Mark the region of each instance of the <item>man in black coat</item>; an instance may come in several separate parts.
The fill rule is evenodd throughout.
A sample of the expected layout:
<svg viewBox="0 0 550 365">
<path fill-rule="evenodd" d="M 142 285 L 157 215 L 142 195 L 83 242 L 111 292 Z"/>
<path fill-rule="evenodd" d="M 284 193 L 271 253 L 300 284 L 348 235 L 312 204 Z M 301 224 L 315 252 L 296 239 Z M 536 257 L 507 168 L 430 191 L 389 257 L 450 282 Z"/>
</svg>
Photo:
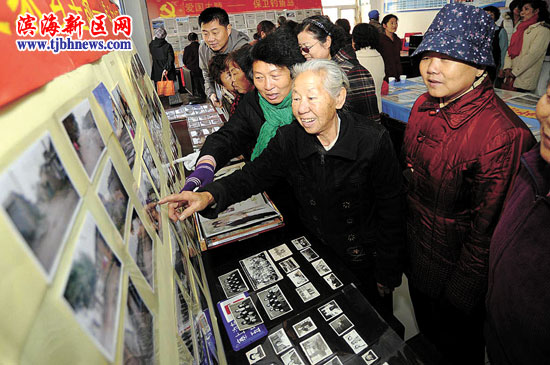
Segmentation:
<svg viewBox="0 0 550 365">
<path fill-rule="evenodd" d="M 205 96 L 204 85 L 204 79 L 202 73 L 202 71 L 199 66 L 199 56 L 198 52 L 199 48 L 198 36 L 195 32 L 188 33 L 188 39 L 191 43 L 184 48 L 182 59 L 183 63 L 187 69 L 189 69 L 191 74 L 192 80 L 192 90 L 194 95 L 203 97 Z"/>
</svg>

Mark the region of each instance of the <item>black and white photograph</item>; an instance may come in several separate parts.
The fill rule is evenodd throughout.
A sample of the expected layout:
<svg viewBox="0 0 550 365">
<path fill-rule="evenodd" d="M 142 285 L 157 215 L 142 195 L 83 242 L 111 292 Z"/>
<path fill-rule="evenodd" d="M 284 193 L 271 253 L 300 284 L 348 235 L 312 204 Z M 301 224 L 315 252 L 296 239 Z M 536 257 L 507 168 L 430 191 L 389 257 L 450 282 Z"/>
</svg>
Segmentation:
<svg viewBox="0 0 550 365">
<path fill-rule="evenodd" d="M 320 276 L 323 276 L 333 271 L 330 268 L 323 259 L 320 259 L 311 263 L 314 268 Z"/>
<path fill-rule="evenodd" d="M 314 331 L 318 328 L 317 327 L 313 321 L 311 317 L 308 317 L 292 326 L 298 338 L 301 338 Z"/>
<path fill-rule="evenodd" d="M 154 272 L 153 263 L 154 251 L 153 240 L 137 213 L 137 211 L 133 208 L 130 231 L 128 242 L 128 251 L 149 284 L 154 290 Z"/>
<path fill-rule="evenodd" d="M 98 195 L 113 223 L 122 237 L 124 237 L 124 232 L 125 222 L 129 199 L 126 191 L 110 159 L 106 162 L 102 175 L 98 185 Z"/>
<path fill-rule="evenodd" d="M 241 331 L 251 328 L 263 323 L 263 320 L 253 303 L 252 299 L 248 297 L 243 300 L 230 305 L 229 304 L 229 309 L 234 319 L 238 329 Z"/>
<path fill-rule="evenodd" d="M 68 231 L 71 227 L 80 198 L 59 157 L 48 132 L 28 148 L 0 174 L 0 202 L 11 223 L 13 228 L 32 252 L 46 273 L 47 277 L 51 279 L 55 271 L 60 252 L 65 243 Z"/>
<path fill-rule="evenodd" d="M 319 256 L 312 248 L 308 247 L 309 248 L 304 249 L 301 251 L 300 252 L 304 257 L 306 260 L 310 262 L 319 258 Z"/>
<path fill-rule="evenodd" d="M 257 295 L 261 303 L 269 318 L 272 320 L 292 311 L 293 309 L 281 290 L 277 284 L 257 293 Z"/>
<path fill-rule="evenodd" d="M 135 138 L 136 122 L 126 98 L 118 83 L 112 91 L 114 101 L 119 113 L 122 117 L 122 119 L 126 126 L 133 140 Z"/>
<path fill-rule="evenodd" d="M 371 349 L 364 354 L 363 353 L 362 358 L 366 363 L 368 365 L 370 365 L 376 362 L 378 359 L 379 358 L 373 350 Z"/>
<path fill-rule="evenodd" d="M 226 297 L 226 298 L 230 298 L 236 295 L 249 290 L 249 289 L 240 272 L 238 269 L 232 271 L 222 275 L 218 277 L 220 283 Z"/>
<path fill-rule="evenodd" d="M 307 302 L 319 296 L 320 294 L 310 281 L 309 283 L 306 284 L 300 287 L 296 288 L 296 290 L 303 302 Z"/>
<path fill-rule="evenodd" d="M 254 348 L 246 353 L 246 357 L 249 363 L 249 364 L 253 364 L 264 358 L 266 356 L 264 351 L 262 345 L 259 345 Z"/>
<path fill-rule="evenodd" d="M 335 356 L 323 364 L 324 365 L 343 365 L 340 359 L 336 356 Z"/>
<path fill-rule="evenodd" d="M 286 244 L 282 244 L 280 245 L 275 247 L 269 250 L 268 251 L 271 256 L 272 256 L 273 260 L 278 261 L 283 259 L 292 255 L 291 251 Z"/>
<path fill-rule="evenodd" d="M 110 360 L 113 360 L 116 344 L 116 332 L 118 327 L 119 307 L 122 279 L 122 264 L 108 245 L 104 237 L 98 228 L 90 213 L 88 213 L 85 219 L 78 237 L 69 275 L 64 291 L 64 298 L 73 310 L 76 320 L 82 327 L 100 347 Z"/>
<path fill-rule="evenodd" d="M 131 279 L 129 279 L 127 304 L 124 328 L 124 337 L 123 360 L 124 364 L 155 364 L 154 353 L 154 320 L 153 316 L 133 284 Z"/>
<path fill-rule="evenodd" d="M 286 275 L 288 276 L 288 277 L 296 287 L 298 287 L 308 282 L 309 280 L 303 273 L 300 269 L 297 269 Z"/>
<path fill-rule="evenodd" d="M 368 347 L 367 343 L 360 336 L 355 329 L 354 329 L 344 335 L 343 337 L 344 339 L 352 349 L 356 355 L 357 354 L 358 354 Z"/>
<path fill-rule="evenodd" d="M 306 355 L 308 359 L 311 364 L 315 364 L 330 356 L 333 353 L 320 333 L 316 333 L 316 334 L 312 336 L 300 343 L 301 348 Z"/>
<path fill-rule="evenodd" d="M 328 284 L 332 289 L 336 289 L 339 288 L 343 286 L 343 284 L 339 279 L 334 273 L 331 273 L 323 277 Z"/>
<path fill-rule="evenodd" d="M 300 357 L 296 349 L 292 349 L 281 356 L 281 360 L 282 360 L 284 365 L 305 365 L 304 363 Z"/>
<path fill-rule="evenodd" d="M 124 124 L 123 118 L 120 114 L 113 99 L 103 83 L 100 83 L 92 92 L 103 111 L 109 122 L 116 137 L 120 144 L 129 165 L 130 169 L 132 169 L 135 161 L 136 152 L 130 135 Z"/>
<path fill-rule="evenodd" d="M 152 179 L 155 187 L 158 193 L 160 193 L 160 178 L 158 170 L 152 156 L 150 151 L 146 143 L 144 141 L 144 146 L 142 156 L 143 160 Z"/>
<path fill-rule="evenodd" d="M 294 245 L 297 250 L 302 250 L 306 248 L 311 246 L 310 242 L 303 236 L 292 240 L 291 241 L 293 245 Z"/>
<path fill-rule="evenodd" d="M 353 327 L 353 324 L 345 314 L 344 314 L 329 323 L 330 327 L 335 331 L 338 336 L 340 336 Z"/>
<path fill-rule="evenodd" d="M 272 334 L 268 336 L 268 338 L 273 348 L 276 355 L 278 355 L 290 348 L 292 347 L 292 344 L 290 340 L 286 334 L 283 327 Z"/>
<path fill-rule="evenodd" d="M 293 257 L 291 257 L 287 259 L 280 262 L 279 263 L 280 266 L 283 271 L 287 274 L 299 268 L 300 267 L 298 263 L 295 261 Z"/>
<path fill-rule="evenodd" d="M 330 320 L 343 313 L 342 309 L 340 308 L 336 302 L 336 301 L 333 300 L 329 302 L 318 308 L 318 310 L 322 316 L 325 320 L 326 321 Z"/>
<path fill-rule="evenodd" d="M 275 283 L 283 278 L 283 277 L 265 250 L 261 252 L 239 261 L 248 278 L 254 290 L 258 290 Z"/>
<path fill-rule="evenodd" d="M 100 159 L 105 150 L 105 144 L 98 129 L 90 107 L 89 99 L 85 99 L 79 104 L 66 116 L 61 121 L 63 126 L 75 151 L 81 162 L 89 178 L 93 177 Z"/>
</svg>

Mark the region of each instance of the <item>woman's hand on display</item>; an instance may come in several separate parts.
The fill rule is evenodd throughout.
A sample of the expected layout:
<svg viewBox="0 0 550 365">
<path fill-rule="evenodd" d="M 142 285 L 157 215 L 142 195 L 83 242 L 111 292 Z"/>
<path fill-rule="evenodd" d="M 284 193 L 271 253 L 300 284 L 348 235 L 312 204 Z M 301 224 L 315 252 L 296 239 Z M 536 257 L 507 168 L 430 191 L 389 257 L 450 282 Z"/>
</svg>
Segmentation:
<svg viewBox="0 0 550 365">
<path fill-rule="evenodd" d="M 217 94 L 211 94 L 210 97 L 210 101 L 212 102 L 213 106 L 217 107 L 221 107 L 222 105 L 220 101 L 218 99 L 216 95 Z"/>
<path fill-rule="evenodd" d="M 377 287 L 379 295 L 382 297 L 386 296 L 387 295 L 391 295 L 394 289 L 386 286 L 384 284 L 378 283 L 377 282 Z"/>
<path fill-rule="evenodd" d="M 164 204 L 168 203 L 168 211 L 169 217 L 173 222 L 182 221 L 196 212 L 203 210 L 215 201 L 213 197 L 209 192 L 198 192 L 198 193 L 186 191 L 183 191 L 178 194 L 173 194 L 165 197 L 158 202 L 158 204 Z M 184 212 L 181 212 L 182 208 Z"/>
</svg>

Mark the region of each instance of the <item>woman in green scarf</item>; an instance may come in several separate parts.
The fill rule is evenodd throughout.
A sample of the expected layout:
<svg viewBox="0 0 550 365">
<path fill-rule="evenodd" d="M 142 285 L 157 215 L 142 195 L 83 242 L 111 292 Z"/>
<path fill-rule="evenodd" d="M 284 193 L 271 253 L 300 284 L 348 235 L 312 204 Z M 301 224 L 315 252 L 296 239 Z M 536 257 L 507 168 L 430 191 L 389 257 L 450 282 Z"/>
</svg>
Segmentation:
<svg viewBox="0 0 550 365">
<path fill-rule="evenodd" d="M 299 50 L 296 36 L 284 27 L 270 34 L 266 38 L 262 39 L 250 50 L 251 70 L 244 70 L 251 77 L 256 89 L 244 95 L 235 112 L 224 126 L 207 138 L 201 150 L 194 172 L 188 176 L 183 190 L 192 191 L 197 187 L 206 185 L 212 181 L 215 170 L 222 167 L 232 158 L 241 155 L 252 160 L 259 156 L 280 127 L 289 124 L 294 120 L 291 103 L 291 94 L 292 80 L 290 71 L 293 65 L 306 61 Z"/>
</svg>

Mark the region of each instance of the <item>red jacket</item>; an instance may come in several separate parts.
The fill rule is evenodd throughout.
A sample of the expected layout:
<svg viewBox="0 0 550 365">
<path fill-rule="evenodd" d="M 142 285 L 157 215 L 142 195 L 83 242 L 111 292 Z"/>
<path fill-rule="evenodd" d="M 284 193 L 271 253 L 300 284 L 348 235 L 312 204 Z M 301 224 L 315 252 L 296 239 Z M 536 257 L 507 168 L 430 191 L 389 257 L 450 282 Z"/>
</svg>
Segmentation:
<svg viewBox="0 0 550 365">
<path fill-rule="evenodd" d="M 410 285 L 435 299 L 443 296 L 459 309 L 467 312 L 482 302 L 486 292 L 490 240 L 500 214 L 506 195 L 519 166 L 521 154 L 531 148 L 535 142 L 532 133 L 513 111 L 495 94 L 488 77 L 478 87 L 441 109 L 437 100 L 424 93 L 417 101 L 412 110 L 406 130 L 403 147 L 407 169 L 404 174 L 409 177 L 407 198 L 409 207 L 407 222 L 409 273 Z"/>
</svg>

